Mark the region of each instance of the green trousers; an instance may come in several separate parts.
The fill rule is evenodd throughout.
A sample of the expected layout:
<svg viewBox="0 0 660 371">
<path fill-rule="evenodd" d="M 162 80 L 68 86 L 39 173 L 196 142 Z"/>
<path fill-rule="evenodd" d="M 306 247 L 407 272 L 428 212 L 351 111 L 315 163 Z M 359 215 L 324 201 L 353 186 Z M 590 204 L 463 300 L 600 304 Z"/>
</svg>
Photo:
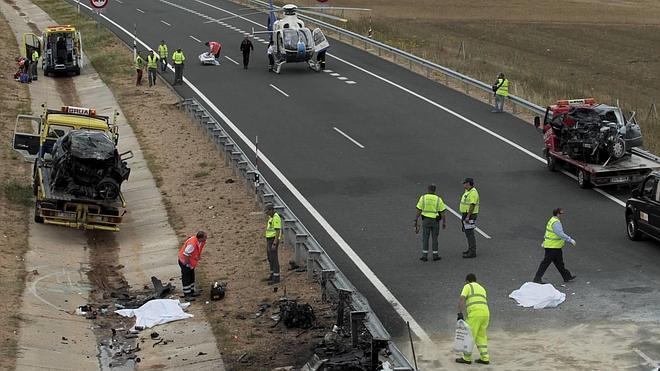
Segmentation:
<svg viewBox="0 0 660 371">
<path fill-rule="evenodd" d="M 468 315 L 467 322 L 471 330 L 472 335 L 475 343 L 479 351 L 480 355 L 480 359 L 484 361 L 489 361 L 489 357 L 487 343 L 487 330 L 489 323 L 489 316 L 477 316 L 479 315 L 472 316 Z M 472 356 L 471 352 L 469 353 L 463 353 L 463 359 L 467 361 L 472 361 Z"/>
</svg>

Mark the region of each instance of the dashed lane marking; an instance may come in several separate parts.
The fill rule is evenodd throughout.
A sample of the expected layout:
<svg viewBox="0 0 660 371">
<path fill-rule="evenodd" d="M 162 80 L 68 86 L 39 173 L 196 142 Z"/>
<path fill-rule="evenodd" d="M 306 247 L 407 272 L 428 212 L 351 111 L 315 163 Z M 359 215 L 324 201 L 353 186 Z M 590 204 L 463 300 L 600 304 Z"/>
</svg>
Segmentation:
<svg viewBox="0 0 660 371">
<path fill-rule="evenodd" d="M 363 149 L 366 147 L 360 143 L 356 140 L 351 137 L 341 130 L 336 127 L 333 127 L 334 130 L 346 138 L 360 148 Z"/>
<path fill-rule="evenodd" d="M 163 20 L 160 20 L 160 22 L 168 26 L 170 26 L 172 25 L 167 22 Z"/>
<path fill-rule="evenodd" d="M 201 40 L 191 35 L 189 35 L 190 38 L 198 42 L 199 43 L 201 43 Z"/>
<path fill-rule="evenodd" d="M 239 63 L 231 58 L 227 56 L 224 57 L 229 60 L 234 63 L 234 64 L 239 65 Z"/>
<path fill-rule="evenodd" d="M 289 97 L 289 95 L 277 87 L 272 84 L 269 84 L 270 88 L 271 87 L 283 95 L 287 97 Z"/>
<path fill-rule="evenodd" d="M 138 8 L 136 8 L 137 11 L 144 14 L 146 12 Z"/>
</svg>

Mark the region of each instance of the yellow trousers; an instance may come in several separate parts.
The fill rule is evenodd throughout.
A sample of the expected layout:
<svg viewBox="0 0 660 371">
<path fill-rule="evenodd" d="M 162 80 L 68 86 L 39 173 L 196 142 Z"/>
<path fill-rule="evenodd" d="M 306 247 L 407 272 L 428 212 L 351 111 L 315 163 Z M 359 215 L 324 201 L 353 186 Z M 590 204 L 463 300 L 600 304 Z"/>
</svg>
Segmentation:
<svg viewBox="0 0 660 371">
<path fill-rule="evenodd" d="M 487 330 L 489 323 L 489 316 L 480 316 L 468 316 L 466 321 L 470 327 L 473 338 L 476 345 L 479 351 L 480 355 L 480 359 L 484 361 L 489 361 L 489 357 L 487 343 Z M 467 361 L 472 361 L 472 352 L 469 353 L 463 353 L 463 359 Z"/>
</svg>

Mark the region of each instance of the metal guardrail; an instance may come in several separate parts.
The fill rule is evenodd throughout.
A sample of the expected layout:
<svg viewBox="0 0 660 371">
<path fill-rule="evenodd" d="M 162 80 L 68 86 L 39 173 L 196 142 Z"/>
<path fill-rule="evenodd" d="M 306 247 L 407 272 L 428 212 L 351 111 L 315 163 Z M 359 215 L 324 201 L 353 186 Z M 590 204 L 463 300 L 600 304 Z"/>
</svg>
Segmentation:
<svg viewBox="0 0 660 371">
<path fill-rule="evenodd" d="M 323 248 L 277 193 L 261 175 L 258 170 L 229 134 L 201 104 L 194 97 L 182 101 L 179 106 L 194 118 L 212 139 L 217 149 L 223 153 L 226 164 L 232 165 L 245 180 L 248 191 L 254 192 L 261 203 L 272 203 L 283 221 L 284 244 L 294 247 L 294 261 L 300 266 L 306 266 L 309 280 L 320 279 L 323 299 L 328 295 L 328 282 L 338 295 L 337 325 L 343 327 L 345 320 L 345 309 L 350 309 L 349 318 L 353 345 L 357 347 L 360 323 L 365 326 L 371 336 L 372 370 L 376 367 L 380 350 L 387 348 L 390 359 L 394 364 L 396 370 L 413 370 L 413 367 L 392 341 L 389 334 L 370 307 L 365 297 L 360 294 L 327 254 Z"/>
<path fill-rule="evenodd" d="M 409 61 L 410 65 L 414 63 L 427 69 L 427 76 L 433 71 L 454 79 L 488 93 L 492 94 L 492 86 L 488 84 L 420 57 L 360 34 L 350 31 L 338 26 L 299 13 L 297 17 L 351 38 L 351 45 L 355 45 L 355 40 L 364 43 L 364 50 L 369 45 L 379 50 L 378 55 L 381 55 L 380 49 L 393 55 Z M 515 114 L 515 107 L 518 106 L 535 114 L 541 116 L 545 115 L 546 108 L 517 96 L 509 94 L 508 99 L 513 105 Z M 660 163 L 660 157 L 640 148 L 633 148 L 632 153 L 650 160 Z M 243 2 L 257 4 L 261 7 L 268 7 L 269 3 L 259 0 L 233 0 L 243 3 Z"/>
</svg>

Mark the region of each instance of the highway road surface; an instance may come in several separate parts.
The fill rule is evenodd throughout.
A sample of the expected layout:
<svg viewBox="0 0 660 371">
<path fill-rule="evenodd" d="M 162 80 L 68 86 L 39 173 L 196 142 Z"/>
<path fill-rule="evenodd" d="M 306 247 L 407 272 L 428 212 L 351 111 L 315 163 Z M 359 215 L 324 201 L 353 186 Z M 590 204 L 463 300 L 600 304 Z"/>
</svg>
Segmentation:
<svg viewBox="0 0 660 371">
<path fill-rule="evenodd" d="M 368 300 L 390 332 L 396 339 L 403 339 L 406 319 L 410 321 L 416 335 L 423 340 L 445 334 L 454 327 L 457 299 L 466 274 L 473 271 L 488 290 L 493 320 L 490 328 L 525 330 L 567 326 L 586 322 L 622 320 L 660 321 L 660 245 L 651 241 L 635 243 L 626 238 L 622 202 L 629 190 L 600 192 L 579 189 L 574 179 L 547 170 L 541 155 L 542 137 L 532 126 L 508 114 L 492 114 L 487 105 L 356 48 L 332 40 L 325 71 L 315 73 L 302 64 L 285 64 L 280 75 L 267 72 L 266 37 L 254 40 L 255 48 L 248 71 L 242 68 L 239 44 L 247 32 L 264 30 L 266 14 L 227 18 L 253 11 L 224 0 L 114 0 L 104 14 L 117 23 L 109 27 L 132 46 L 131 33 L 136 26 L 138 39 L 155 49 L 162 38 L 166 40 L 171 53 L 180 46 L 186 55 L 185 76 L 189 84 L 175 87 L 180 95 L 212 103 L 218 120 L 229 128 L 245 151 L 254 154 L 240 138 L 259 139 L 259 149 L 273 166 L 261 170 L 342 269 Z M 448 206 L 457 211 L 464 177 L 473 177 L 481 196 L 477 259 L 464 260 L 460 254 L 467 247 L 457 218 L 450 214 L 447 229 L 440 232 L 441 262 L 419 262 L 420 243 L 412 228 L 416 202 L 428 183 L 435 183 Z M 544 253 L 540 245 L 552 208 L 564 207 L 564 230 L 578 241 L 577 248 L 565 248 L 566 266 L 579 278 L 565 287 L 555 268 L 550 267 L 544 278 L 569 295 L 558 311 L 522 310 L 507 295 L 532 278 Z M 196 59 L 210 39 L 223 43 L 220 66 L 201 66 Z M 357 263 L 345 253 L 349 248 L 362 259 Z M 180 150 L 193 150 L 182 137 Z M 660 349 L 648 357 L 660 359 Z"/>
</svg>

